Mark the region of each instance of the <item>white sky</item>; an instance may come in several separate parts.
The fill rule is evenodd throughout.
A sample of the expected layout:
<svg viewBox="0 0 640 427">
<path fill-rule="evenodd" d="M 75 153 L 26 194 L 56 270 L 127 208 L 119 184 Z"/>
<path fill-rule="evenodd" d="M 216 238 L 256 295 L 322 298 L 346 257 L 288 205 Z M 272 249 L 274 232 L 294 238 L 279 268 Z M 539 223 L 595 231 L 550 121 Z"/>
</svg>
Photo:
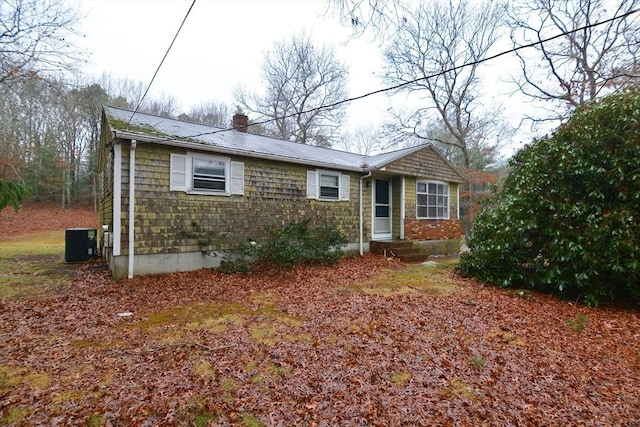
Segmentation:
<svg viewBox="0 0 640 427">
<path fill-rule="evenodd" d="M 379 77 L 382 64 L 380 47 L 364 38 L 349 41 L 350 30 L 341 26 L 338 17 L 326 13 L 326 3 L 320 0 L 198 0 L 197 1 L 152 86 L 149 96 L 157 97 L 163 92 L 178 98 L 185 113 L 192 105 L 207 101 L 223 101 L 233 106 L 233 89 L 238 85 L 243 85 L 250 91 L 260 91 L 262 86 L 259 67 L 265 52 L 272 48 L 275 43 L 303 30 L 310 34 L 318 46 L 324 44 L 334 47 L 337 57 L 349 67 L 349 96 L 356 96 L 384 87 Z M 104 73 L 117 77 L 130 79 L 148 84 L 193 0 L 71 0 L 85 17 L 80 32 L 83 36 L 81 44 L 88 53 L 85 75 L 99 76 Z M 350 127 L 366 127 L 382 122 L 387 105 L 386 95 L 382 94 L 351 103 L 348 110 Z"/>
<path fill-rule="evenodd" d="M 148 96 L 157 99 L 163 94 L 175 97 L 181 103 L 181 112 L 187 112 L 191 106 L 208 101 L 222 101 L 234 107 L 233 90 L 241 84 L 250 92 L 260 91 L 265 87 L 260 76 L 260 65 L 265 53 L 278 41 L 288 39 L 294 34 L 305 30 L 319 46 L 326 45 L 334 48 L 337 56 L 349 69 L 349 97 L 358 96 L 386 87 L 382 79 L 382 46 L 366 37 L 350 39 L 351 30 L 341 25 L 338 17 L 329 13 L 325 0 L 197 0 L 179 35 L 152 86 Z M 67 0 L 77 7 L 83 18 L 79 33 L 83 35 L 79 44 L 87 53 L 84 75 L 98 77 L 104 73 L 116 78 L 127 78 L 147 86 L 193 0 Z M 522 113 L 530 108 L 503 83 L 508 70 L 517 71 L 513 58 L 505 57 L 486 65 L 484 73 L 489 76 L 482 94 L 488 103 L 502 102 L 512 125 L 518 126 Z M 361 128 L 374 128 L 391 119 L 387 112 L 391 104 L 384 92 L 350 103 L 344 133 Z M 528 142 L 533 135 L 524 130 L 515 137 L 511 145 L 503 148 L 503 154 L 509 156 L 523 142 Z M 393 97 L 396 108 L 415 102 L 401 94 Z M 510 47 L 505 45 L 494 52 Z"/>
</svg>

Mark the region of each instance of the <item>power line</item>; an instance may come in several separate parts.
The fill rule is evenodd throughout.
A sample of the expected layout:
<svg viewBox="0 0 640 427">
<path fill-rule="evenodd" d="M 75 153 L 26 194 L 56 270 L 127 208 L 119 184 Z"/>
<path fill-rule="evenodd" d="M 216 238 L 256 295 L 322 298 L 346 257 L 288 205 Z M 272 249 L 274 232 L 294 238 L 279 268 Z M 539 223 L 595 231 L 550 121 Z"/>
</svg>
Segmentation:
<svg viewBox="0 0 640 427">
<path fill-rule="evenodd" d="M 279 117 L 268 119 L 250 124 L 248 126 L 262 125 L 276 121 L 293 117 L 303 114 L 319 111 L 362 99 L 375 95 L 386 92 L 394 91 L 406 86 L 446 74 L 446 73 L 487 62 L 512 53 L 546 43 L 564 36 L 612 22 L 616 20 L 622 19 L 640 11 L 640 9 L 634 9 L 621 15 L 610 18 L 603 21 L 577 28 L 573 30 L 563 32 L 554 36 L 524 45 L 515 47 L 510 49 L 482 59 L 457 66 L 426 76 L 392 86 L 365 93 L 361 95 L 349 98 L 326 105 L 309 109 Z M 219 133 L 232 131 L 236 129 L 233 127 L 210 132 L 206 132 L 187 136 L 180 138 L 196 138 L 201 136 L 212 135 Z"/>
<path fill-rule="evenodd" d="M 137 113 L 144 99 L 148 93 L 158 73 L 170 51 L 190 13 L 192 9 L 196 2 L 196 0 L 194 0 L 185 15 L 174 37 L 166 51 L 163 57 L 155 71 L 143 95 L 140 99 L 137 105 L 128 121 L 129 124 L 136 113 Z"/>
</svg>

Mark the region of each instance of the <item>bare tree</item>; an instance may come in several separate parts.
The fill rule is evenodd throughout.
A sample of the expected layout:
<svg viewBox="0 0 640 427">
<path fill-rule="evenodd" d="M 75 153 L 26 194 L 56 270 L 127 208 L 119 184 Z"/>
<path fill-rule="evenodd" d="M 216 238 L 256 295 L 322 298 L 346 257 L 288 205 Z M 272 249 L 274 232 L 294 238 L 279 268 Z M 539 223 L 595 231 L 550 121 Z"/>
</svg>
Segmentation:
<svg viewBox="0 0 640 427">
<path fill-rule="evenodd" d="M 182 118 L 193 122 L 216 127 L 223 128 L 229 127 L 234 110 L 231 106 L 220 101 L 209 101 L 193 106 Z"/>
<path fill-rule="evenodd" d="M 103 74 L 100 77 L 96 79 L 96 83 L 102 87 L 105 90 L 109 97 L 109 104 L 112 106 L 127 109 L 134 109 L 144 93 L 145 87 L 143 82 L 130 79 L 117 77 L 110 74 Z"/>
<path fill-rule="evenodd" d="M 264 95 L 249 95 L 241 89 L 236 90 L 236 100 L 246 111 L 260 115 L 258 121 L 268 120 L 265 126 L 271 135 L 287 140 L 319 146 L 329 146 L 337 139 L 340 126 L 345 114 L 345 104 L 333 105 L 346 98 L 347 68 L 337 60 L 333 51 L 327 47 L 317 48 L 313 44 L 309 35 L 301 34 L 292 37 L 288 42 L 280 42 L 275 45 L 274 49 L 266 54 L 262 64 L 262 73 L 267 86 Z"/>
<path fill-rule="evenodd" d="M 540 101 L 553 101 L 544 116 L 531 119 L 563 119 L 574 107 L 616 90 L 639 79 L 637 64 L 640 50 L 640 13 L 633 13 L 640 4 L 640 0 L 523 0 L 511 4 L 508 12 L 512 41 L 515 47 L 538 42 L 535 48 L 535 54 L 531 55 L 531 49 L 516 51 L 522 72 L 515 81 L 520 92 L 530 98 Z M 562 35 L 550 41 L 540 42 L 557 35 Z M 620 18 L 600 24 L 616 16 Z"/>
<path fill-rule="evenodd" d="M 69 42 L 70 36 L 73 32 L 73 26 L 77 23 L 78 18 L 67 2 L 56 0 L 0 0 L 0 84 L 6 84 L 10 81 L 27 76 L 37 75 L 44 77 L 62 70 L 68 70 L 77 59 L 74 47 Z"/>
<path fill-rule="evenodd" d="M 371 155 L 382 150 L 385 146 L 381 130 L 371 127 L 360 127 L 351 132 L 349 132 L 341 138 L 338 147 L 346 151 L 366 155 Z"/>
<path fill-rule="evenodd" d="M 398 114 L 395 128 L 405 134 L 432 141 L 433 137 L 424 125 L 432 122 L 435 116 L 442 121 L 448 137 L 437 141 L 443 144 L 453 146 L 460 150 L 463 166 L 470 167 L 471 162 L 469 148 L 472 143 L 495 144 L 498 136 L 497 129 L 504 129 L 500 123 L 499 108 L 486 109 L 482 102 L 479 72 L 480 68 L 479 60 L 483 59 L 500 36 L 502 6 L 491 1 L 465 2 L 450 1 L 423 2 L 406 18 L 385 52 L 387 77 L 388 83 L 402 86 L 395 92 L 404 92 L 418 102 L 418 106 L 410 111 L 408 115 Z"/>
<path fill-rule="evenodd" d="M 350 26 L 354 37 L 358 37 L 368 32 L 375 36 L 382 38 L 404 21 L 404 20 L 410 13 L 408 8 L 411 3 L 411 0 L 326 0 L 327 6 L 327 13 L 338 16 L 343 24 Z"/>
<path fill-rule="evenodd" d="M 159 97 L 155 98 L 146 98 L 140 107 L 138 111 L 155 115 L 165 117 L 173 118 L 177 116 L 180 109 L 179 102 L 175 96 L 164 93 L 161 93 Z"/>
</svg>

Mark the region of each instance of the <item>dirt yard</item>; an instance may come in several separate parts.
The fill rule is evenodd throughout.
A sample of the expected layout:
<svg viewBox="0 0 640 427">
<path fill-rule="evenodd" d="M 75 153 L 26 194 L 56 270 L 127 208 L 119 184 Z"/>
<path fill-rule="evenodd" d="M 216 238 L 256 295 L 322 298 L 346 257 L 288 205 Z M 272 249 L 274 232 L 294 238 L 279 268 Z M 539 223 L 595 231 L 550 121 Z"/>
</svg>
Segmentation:
<svg viewBox="0 0 640 427">
<path fill-rule="evenodd" d="M 74 280 L 44 287 L 46 291 L 0 298 L 0 425 L 158 425 L 311 426 L 528 425 L 597 426 L 640 425 L 640 314 L 637 310 L 610 307 L 594 309 L 527 292 L 498 289 L 455 277 L 450 261 L 410 266 L 378 256 L 347 259 L 337 267 L 309 267 L 230 275 L 207 270 L 112 281 L 107 272 L 89 264 L 76 266 Z M 0 214 L 0 239 L 18 228 L 29 233 L 36 228 L 95 226 L 95 217 L 75 211 L 33 209 Z"/>
</svg>

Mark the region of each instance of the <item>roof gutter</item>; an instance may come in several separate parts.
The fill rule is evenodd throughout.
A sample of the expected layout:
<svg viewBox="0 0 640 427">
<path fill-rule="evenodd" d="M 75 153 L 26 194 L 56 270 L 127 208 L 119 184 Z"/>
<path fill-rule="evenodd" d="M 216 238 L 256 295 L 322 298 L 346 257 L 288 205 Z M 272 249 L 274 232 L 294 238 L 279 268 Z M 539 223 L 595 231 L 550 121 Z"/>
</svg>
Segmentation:
<svg viewBox="0 0 640 427">
<path fill-rule="evenodd" d="M 151 138 L 145 134 L 136 133 L 118 130 L 113 131 L 114 138 L 128 139 L 132 140 L 136 139 L 140 142 L 150 142 L 190 149 L 208 151 L 212 151 L 219 153 L 264 159 L 277 161 L 292 162 L 305 165 L 325 168 L 349 171 L 362 171 L 362 167 L 358 166 L 352 166 L 327 162 L 321 162 L 302 159 L 293 157 L 262 153 L 258 153 L 254 151 L 240 150 L 222 147 L 217 145 L 212 145 L 205 143 L 182 141 L 164 138 Z"/>
</svg>

